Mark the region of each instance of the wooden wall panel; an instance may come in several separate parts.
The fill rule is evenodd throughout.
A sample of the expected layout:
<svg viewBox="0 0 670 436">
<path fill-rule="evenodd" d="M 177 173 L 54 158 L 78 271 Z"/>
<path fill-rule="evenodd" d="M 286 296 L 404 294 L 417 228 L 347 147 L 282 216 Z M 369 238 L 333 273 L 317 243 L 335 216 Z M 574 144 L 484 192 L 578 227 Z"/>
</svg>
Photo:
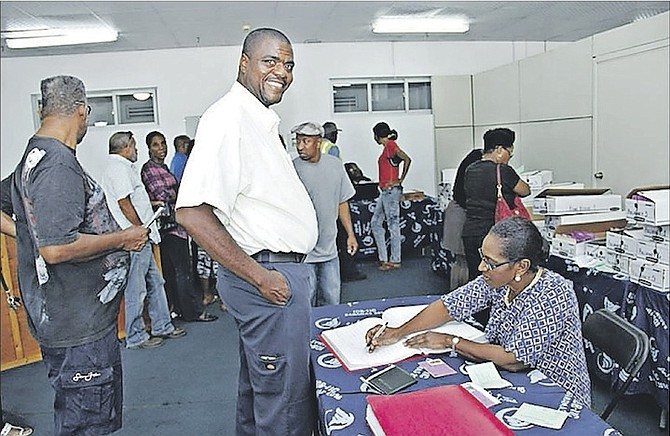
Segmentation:
<svg viewBox="0 0 670 436">
<path fill-rule="evenodd" d="M 0 305 L 1 321 L 0 343 L 1 351 L 0 367 L 2 370 L 38 361 L 42 359 L 39 345 L 31 335 L 28 328 L 26 313 L 22 306 L 15 311 L 8 307 L 5 293 L 3 288 Z M 12 295 L 19 296 L 18 280 L 16 266 L 16 249 L 14 239 L 1 234 L 0 241 L 2 254 L 1 258 L 3 275 Z"/>
</svg>

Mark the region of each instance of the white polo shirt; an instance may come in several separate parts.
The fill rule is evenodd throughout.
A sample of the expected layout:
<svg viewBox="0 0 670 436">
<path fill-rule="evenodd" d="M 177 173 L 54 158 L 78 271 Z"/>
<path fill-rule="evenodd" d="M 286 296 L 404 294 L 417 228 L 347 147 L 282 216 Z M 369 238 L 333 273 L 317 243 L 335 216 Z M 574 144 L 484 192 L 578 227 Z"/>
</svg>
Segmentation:
<svg viewBox="0 0 670 436">
<path fill-rule="evenodd" d="M 213 206 L 215 214 L 240 247 L 249 255 L 265 249 L 277 252 L 295 252 L 307 254 L 316 244 L 318 233 L 316 215 L 311 201 L 293 166 L 291 158 L 279 139 L 279 117 L 273 110 L 266 107 L 242 85 L 236 81 L 227 94 L 206 110 L 199 122 L 194 146 L 185 169 L 178 193 L 177 208 L 198 206 L 205 203 Z"/>
<path fill-rule="evenodd" d="M 145 223 L 149 221 L 153 215 L 153 211 L 150 200 L 140 176 L 139 172 L 135 167 L 132 162 L 124 157 L 117 154 L 111 154 L 108 159 L 106 167 L 99 183 L 103 188 L 109 209 L 116 221 L 122 229 L 129 228 L 132 224 L 125 216 L 121 210 L 118 201 L 130 195 L 130 200 L 140 219 Z M 161 238 L 155 221 L 149 228 L 151 241 L 156 244 L 160 243 Z"/>
</svg>

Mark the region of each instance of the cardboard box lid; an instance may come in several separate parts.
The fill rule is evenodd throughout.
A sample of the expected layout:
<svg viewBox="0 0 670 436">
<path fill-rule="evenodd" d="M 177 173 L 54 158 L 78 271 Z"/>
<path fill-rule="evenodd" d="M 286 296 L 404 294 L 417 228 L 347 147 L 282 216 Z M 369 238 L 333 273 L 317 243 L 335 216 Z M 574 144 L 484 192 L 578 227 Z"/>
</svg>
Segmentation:
<svg viewBox="0 0 670 436">
<path fill-rule="evenodd" d="M 645 190 L 643 191 L 637 191 L 634 195 L 639 195 L 643 197 L 657 205 L 667 205 L 670 197 L 670 190 Z"/>
<path fill-rule="evenodd" d="M 534 198 L 544 198 L 550 196 L 563 196 L 586 195 L 601 195 L 609 191 L 611 188 L 555 188 L 549 187 L 540 191 Z"/>
<path fill-rule="evenodd" d="M 560 225 L 556 227 L 555 234 L 563 234 L 570 233 L 573 231 L 581 231 L 595 234 L 595 238 L 604 238 L 607 231 L 613 231 L 613 229 L 623 229 L 626 225 L 626 219 L 615 220 L 580 224 Z"/>
<path fill-rule="evenodd" d="M 649 185 L 651 186 L 639 187 L 635 188 L 629 192 L 626 196 L 626 198 L 632 198 L 633 195 L 638 193 L 641 191 L 649 191 L 666 190 L 670 189 L 670 185 Z"/>
<path fill-rule="evenodd" d="M 559 221 L 559 225 L 585 224 L 589 223 L 598 222 L 622 220 L 626 220 L 626 211 L 588 212 L 583 213 L 564 213 L 558 214 L 548 213 L 544 215 L 551 220 Z M 557 218 L 550 218 L 555 217 Z"/>
</svg>

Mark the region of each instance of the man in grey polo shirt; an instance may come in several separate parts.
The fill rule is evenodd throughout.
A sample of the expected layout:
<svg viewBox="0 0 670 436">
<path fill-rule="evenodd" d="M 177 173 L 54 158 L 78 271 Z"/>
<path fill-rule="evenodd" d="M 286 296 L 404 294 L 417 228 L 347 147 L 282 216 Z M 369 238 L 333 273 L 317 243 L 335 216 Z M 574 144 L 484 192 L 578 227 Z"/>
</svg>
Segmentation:
<svg viewBox="0 0 670 436">
<path fill-rule="evenodd" d="M 324 132 L 323 127 L 313 122 L 306 122 L 296 126 L 290 131 L 296 135 L 296 147 L 299 155 L 293 162 L 299 176 L 306 187 L 316 211 L 319 230 L 319 235 L 316 247 L 307 255 L 307 262 L 314 264 L 316 275 L 316 285 L 311 294 L 311 302 L 313 306 L 340 304 L 340 268 L 336 242 L 337 232 L 337 219 L 339 218 L 347 235 L 347 255 L 354 255 L 358 247 L 351 221 L 348 200 L 355 194 L 355 190 L 344 169 L 342 162 L 335 156 L 321 153 L 320 146 Z"/>
<path fill-rule="evenodd" d="M 293 51 L 289 39 L 278 30 L 263 28 L 251 31 L 244 40 L 236 81 L 228 93 L 206 110 L 200 120 L 196 135 L 196 143 L 183 176 L 177 200 L 177 220 L 218 265 L 217 286 L 220 296 L 236 322 L 240 341 L 240 367 L 238 389 L 236 434 L 254 436 L 311 435 L 313 426 L 314 394 L 311 382 L 309 359 L 310 317 L 309 291 L 314 281 L 313 269 L 302 261 L 317 242 L 317 220 L 311 201 L 294 168 L 290 157 L 279 139 L 279 117 L 269 106 L 278 103 L 293 80 Z"/>
</svg>

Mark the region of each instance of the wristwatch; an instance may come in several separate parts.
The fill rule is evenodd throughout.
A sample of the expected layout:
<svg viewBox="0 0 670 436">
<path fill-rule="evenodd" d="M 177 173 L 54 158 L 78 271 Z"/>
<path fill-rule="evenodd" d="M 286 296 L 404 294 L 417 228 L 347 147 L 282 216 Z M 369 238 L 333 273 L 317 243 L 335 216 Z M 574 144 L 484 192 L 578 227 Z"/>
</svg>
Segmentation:
<svg viewBox="0 0 670 436">
<path fill-rule="evenodd" d="M 451 340 L 452 349 L 455 350 L 456 350 L 457 344 L 460 342 L 461 338 L 456 336 L 453 336 Z"/>
</svg>

